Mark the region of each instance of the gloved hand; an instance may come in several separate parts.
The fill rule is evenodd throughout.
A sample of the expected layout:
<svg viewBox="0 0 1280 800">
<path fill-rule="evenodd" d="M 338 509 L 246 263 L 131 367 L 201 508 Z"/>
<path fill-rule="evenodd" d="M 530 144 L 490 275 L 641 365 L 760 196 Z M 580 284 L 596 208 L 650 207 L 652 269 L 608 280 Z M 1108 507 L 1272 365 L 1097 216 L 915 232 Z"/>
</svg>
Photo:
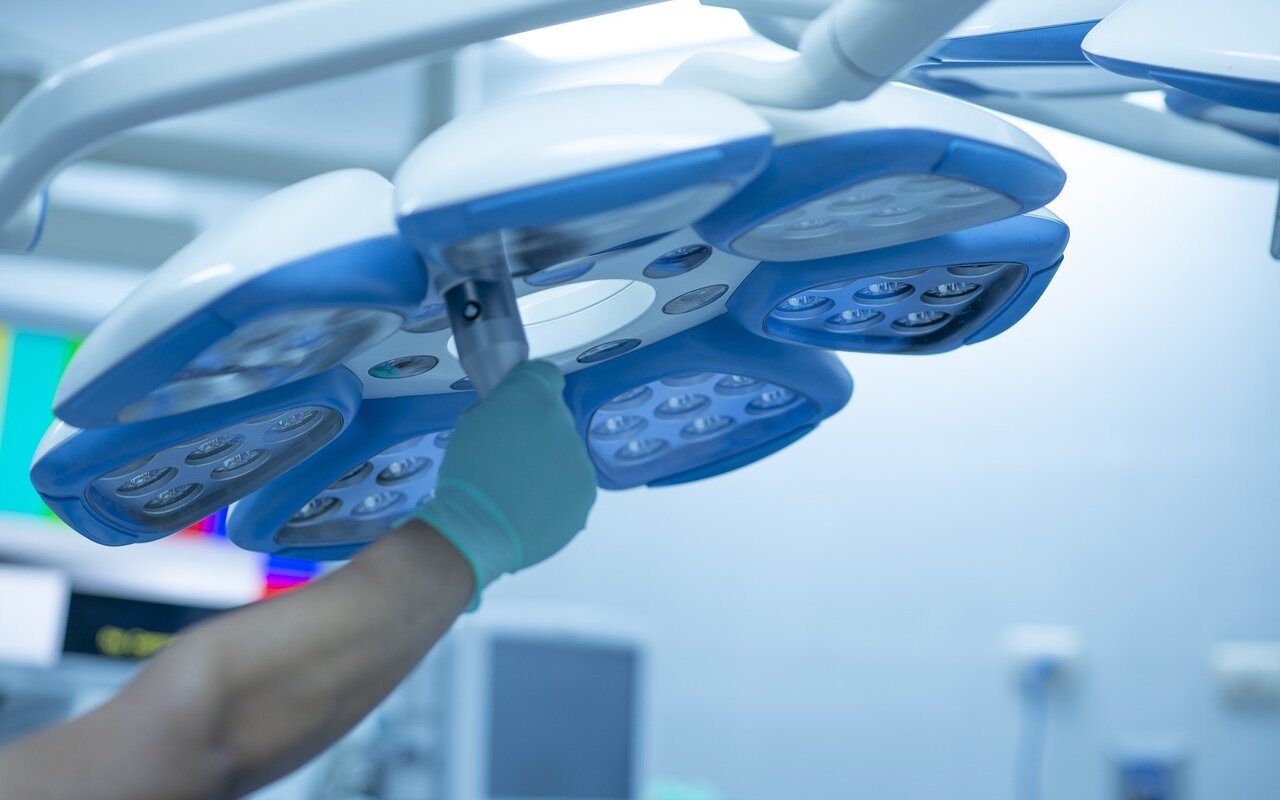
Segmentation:
<svg viewBox="0 0 1280 800">
<path fill-rule="evenodd" d="M 482 590 L 496 578 L 538 563 L 559 551 L 583 528 L 596 497 L 596 475 L 562 396 L 565 381 L 557 367 L 545 361 L 531 361 L 518 366 L 482 401 L 463 414 L 450 439 L 433 499 L 417 513 L 458 549 L 475 573 L 476 587 L 470 607 L 477 607 Z"/>
</svg>

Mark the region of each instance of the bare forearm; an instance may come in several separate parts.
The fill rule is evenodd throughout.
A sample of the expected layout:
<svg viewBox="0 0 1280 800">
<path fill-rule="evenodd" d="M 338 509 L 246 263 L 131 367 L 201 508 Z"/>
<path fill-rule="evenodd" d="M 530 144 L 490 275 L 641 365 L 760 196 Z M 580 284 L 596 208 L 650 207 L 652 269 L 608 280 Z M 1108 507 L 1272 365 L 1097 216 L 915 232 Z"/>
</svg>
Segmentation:
<svg viewBox="0 0 1280 800">
<path fill-rule="evenodd" d="M 383 699 L 451 625 L 471 597 L 473 578 L 467 563 L 440 535 L 416 520 L 369 546 L 344 569 L 295 592 L 227 614 L 190 631 L 154 659 L 143 673 L 115 699 L 85 717 L 0 750 L 0 795 L 31 798 L 95 797 L 140 800 L 238 796 L 289 772 L 339 738 Z"/>
<path fill-rule="evenodd" d="M 414 521 L 366 549 L 350 565 L 313 585 L 210 623 L 192 647 L 221 667 L 217 682 L 225 704 L 212 734 L 233 770 L 236 793 L 246 791 L 287 773 L 339 738 L 386 696 L 441 637 L 465 607 L 473 589 L 471 571 L 457 551 L 425 524 Z"/>
</svg>

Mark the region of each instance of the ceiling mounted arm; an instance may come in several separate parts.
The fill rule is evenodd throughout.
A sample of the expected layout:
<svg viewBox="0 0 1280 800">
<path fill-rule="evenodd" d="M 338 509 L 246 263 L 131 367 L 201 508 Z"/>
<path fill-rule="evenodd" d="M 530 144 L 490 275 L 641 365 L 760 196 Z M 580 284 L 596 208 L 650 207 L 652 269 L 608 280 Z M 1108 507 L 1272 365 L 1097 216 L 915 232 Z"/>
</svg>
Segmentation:
<svg viewBox="0 0 1280 800">
<path fill-rule="evenodd" d="M 59 71 L 31 91 L 0 123 L 0 249 L 29 250 L 38 231 L 40 191 L 62 166 L 110 137 L 138 125 L 237 100 L 327 79 L 537 28 L 655 2 L 651 0 L 470 0 L 444 3 L 409 0 L 294 0 L 166 31 L 113 47 Z"/>
<path fill-rule="evenodd" d="M 863 99 L 919 57 L 983 4 L 986 0 L 839 0 L 808 25 L 800 39 L 798 57 L 785 62 L 768 62 L 722 54 L 696 55 L 684 63 L 670 77 L 668 81 L 697 85 L 726 93 L 753 104 L 785 108 L 819 108 L 842 101 Z"/>
</svg>

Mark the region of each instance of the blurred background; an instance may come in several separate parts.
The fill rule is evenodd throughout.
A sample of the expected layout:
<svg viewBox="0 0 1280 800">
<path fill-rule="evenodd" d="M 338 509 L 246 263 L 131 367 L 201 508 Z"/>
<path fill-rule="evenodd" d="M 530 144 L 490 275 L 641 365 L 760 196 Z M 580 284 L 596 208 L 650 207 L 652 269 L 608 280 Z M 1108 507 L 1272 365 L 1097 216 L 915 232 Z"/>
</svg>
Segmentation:
<svg viewBox="0 0 1280 800">
<path fill-rule="evenodd" d="M 1175 166 L 1025 123 L 1069 173 L 1067 189 L 1051 208 L 1073 228 L 1066 260 L 1043 300 L 1014 330 L 985 344 L 934 357 L 842 356 L 857 383 L 851 405 L 797 445 L 737 473 L 682 487 L 603 494 L 579 543 L 543 567 L 499 583 L 455 638 L 345 742 L 260 798 L 440 797 L 437 777 L 471 758 L 487 760 L 490 776 L 506 774 L 504 743 L 528 736 L 528 716 L 550 712 L 564 749 L 597 752 L 583 785 L 607 786 L 623 773 L 654 800 L 1022 798 L 1031 782 L 1057 800 L 1217 800 L 1280 797 L 1280 444 L 1277 309 L 1280 267 L 1265 254 L 1276 189 L 1272 183 Z M 575 83 L 655 82 L 690 53 L 709 46 L 768 57 L 786 52 L 753 36 L 735 13 L 681 1 L 518 37 L 146 127 L 118 139 L 56 179 L 46 243 L 36 257 L 0 259 L 0 695 L 0 738 L 77 714 L 110 696 L 168 635 L 207 614 L 291 588 L 315 575 L 316 566 L 237 551 L 220 538 L 218 518 L 164 542 L 122 551 L 98 547 L 68 531 L 42 506 L 26 477 L 62 369 L 82 336 L 149 271 L 193 237 L 271 190 L 330 169 L 363 165 L 389 175 L 416 142 L 455 114 L 504 96 Z M 237 0 L 165 5 L 123 0 L 115 3 L 8 3 L 0 29 L 0 114 L 50 70 L 134 36 L 259 4 Z M 487 719 L 494 738 L 466 755 L 451 733 L 460 718 Z M 494 679 L 457 692 L 478 652 Z M 546 788 L 538 797 L 628 798 L 628 794 Z M 1047 658 L 1059 671 L 1047 682 L 1034 677 Z M 573 739 L 585 729 L 602 732 L 593 743 Z"/>
</svg>

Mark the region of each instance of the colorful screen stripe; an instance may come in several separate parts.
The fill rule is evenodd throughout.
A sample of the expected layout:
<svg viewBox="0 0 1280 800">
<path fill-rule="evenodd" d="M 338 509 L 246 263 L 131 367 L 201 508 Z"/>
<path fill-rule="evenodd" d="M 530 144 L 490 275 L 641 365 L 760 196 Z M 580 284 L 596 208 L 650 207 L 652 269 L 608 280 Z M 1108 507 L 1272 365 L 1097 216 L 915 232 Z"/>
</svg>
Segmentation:
<svg viewBox="0 0 1280 800">
<path fill-rule="evenodd" d="M 31 486 L 28 476 L 30 465 L 40 440 L 54 419 L 51 410 L 56 389 L 65 368 L 82 340 L 50 332 L 22 330 L 0 325 L 0 433 L 0 511 L 49 517 L 54 516 Z M 318 568 L 316 563 L 264 557 L 263 598 L 298 587 L 314 576 Z M 177 534 L 184 536 L 225 536 L 226 509 Z"/>
</svg>

